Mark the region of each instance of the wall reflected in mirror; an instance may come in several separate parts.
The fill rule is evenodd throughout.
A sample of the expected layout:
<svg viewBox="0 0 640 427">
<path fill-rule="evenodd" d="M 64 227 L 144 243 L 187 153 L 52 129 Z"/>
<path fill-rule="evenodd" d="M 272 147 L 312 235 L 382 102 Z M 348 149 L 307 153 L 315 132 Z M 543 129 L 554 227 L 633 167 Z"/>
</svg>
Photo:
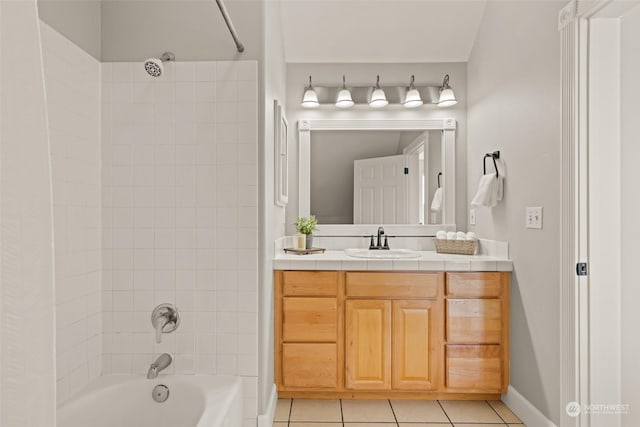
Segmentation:
<svg viewBox="0 0 640 427">
<path fill-rule="evenodd" d="M 320 224 L 442 224 L 442 203 L 438 203 L 438 174 L 443 172 L 442 153 L 442 131 L 332 130 L 313 130 L 310 137 L 310 212 L 316 216 Z M 440 178 L 440 185 L 445 183 Z"/>
</svg>

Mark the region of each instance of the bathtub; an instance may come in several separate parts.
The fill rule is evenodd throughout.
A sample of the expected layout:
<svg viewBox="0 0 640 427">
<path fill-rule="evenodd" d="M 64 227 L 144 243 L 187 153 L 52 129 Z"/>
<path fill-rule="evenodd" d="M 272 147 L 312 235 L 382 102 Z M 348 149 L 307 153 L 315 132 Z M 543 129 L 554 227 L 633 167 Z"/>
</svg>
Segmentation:
<svg viewBox="0 0 640 427">
<path fill-rule="evenodd" d="M 119 375 L 107 375 L 99 378 L 80 394 L 58 408 L 57 415 L 57 427 L 238 427 L 242 425 L 242 385 L 239 377 L 185 375 L 160 375 L 156 380 L 149 380 L 143 377 Z M 152 391 L 159 383 L 169 388 L 169 396 L 165 402 L 158 403 L 152 399 Z"/>
</svg>

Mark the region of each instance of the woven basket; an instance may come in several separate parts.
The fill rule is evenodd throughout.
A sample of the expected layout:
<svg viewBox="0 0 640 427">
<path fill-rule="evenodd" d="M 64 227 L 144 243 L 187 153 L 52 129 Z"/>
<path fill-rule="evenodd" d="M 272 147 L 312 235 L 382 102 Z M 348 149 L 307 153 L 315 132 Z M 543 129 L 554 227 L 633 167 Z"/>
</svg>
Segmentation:
<svg viewBox="0 0 640 427">
<path fill-rule="evenodd" d="M 457 254 L 466 255 L 474 255 L 476 251 L 477 244 L 477 240 L 456 240 L 434 239 L 435 244 L 437 253 Z"/>
</svg>

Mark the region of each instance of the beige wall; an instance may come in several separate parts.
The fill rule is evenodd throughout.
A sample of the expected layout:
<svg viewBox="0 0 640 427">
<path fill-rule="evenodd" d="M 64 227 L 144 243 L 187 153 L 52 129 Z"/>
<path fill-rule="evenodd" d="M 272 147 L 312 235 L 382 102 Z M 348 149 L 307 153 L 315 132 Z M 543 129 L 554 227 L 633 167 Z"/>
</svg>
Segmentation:
<svg viewBox="0 0 640 427">
<path fill-rule="evenodd" d="M 638 196 L 637 184 L 640 180 L 640 171 L 637 166 L 640 158 L 640 146 L 637 141 L 640 130 L 639 116 L 640 82 L 637 77 L 640 73 L 640 7 L 637 6 L 622 19 L 621 36 L 621 201 L 621 220 L 622 312 L 622 403 L 631 404 L 630 413 L 622 417 L 622 426 L 633 427 L 640 425 L 640 412 L 637 407 L 640 402 L 640 370 L 637 363 L 640 358 L 640 343 L 637 332 L 637 326 L 640 322 L 640 316 L 636 304 L 640 299 L 640 289 L 637 285 L 637 274 L 634 269 L 638 252 L 636 244 L 640 231 L 637 215 L 640 210 L 640 200 Z"/>
<path fill-rule="evenodd" d="M 100 6 L 101 2 L 98 0 L 38 0 L 38 10 L 40 18 L 51 27 L 98 60 L 101 58 L 101 21 Z"/>
<path fill-rule="evenodd" d="M 399 63 L 395 64 L 309 63 L 289 63 L 287 67 L 287 89 L 290 150 L 289 154 L 290 196 L 287 208 L 287 220 L 288 232 L 293 232 L 293 224 L 298 212 L 298 187 L 297 183 L 298 169 L 298 121 L 302 119 L 404 119 L 411 120 L 453 117 L 457 120 L 456 143 L 456 222 L 459 229 L 466 229 L 466 215 L 467 195 L 466 191 L 467 169 L 467 124 L 466 108 L 467 92 L 466 88 L 467 72 L 466 63 Z M 300 104 L 309 75 L 312 75 L 314 84 L 318 86 L 335 86 L 342 82 L 342 74 L 346 74 L 347 84 L 355 86 L 374 84 L 377 73 L 381 75 L 381 85 L 398 85 L 407 84 L 411 75 L 415 73 L 416 85 L 440 85 L 445 74 L 450 74 L 450 83 L 459 102 L 455 107 L 439 109 L 432 105 L 409 110 L 390 107 L 380 110 L 356 108 L 346 111 L 335 108 L 310 110 L 303 109 Z"/>
<path fill-rule="evenodd" d="M 276 205 L 274 201 L 274 100 L 277 100 L 284 110 L 286 106 L 286 83 L 287 73 L 284 56 L 284 48 L 279 0 L 266 1 L 264 8 L 264 20 L 263 57 L 261 71 L 264 80 L 261 83 L 261 107 L 264 113 L 260 128 L 262 133 L 259 146 L 259 222 L 260 241 L 259 264 L 260 279 L 259 292 L 259 357 L 258 414 L 265 414 L 274 383 L 273 310 L 273 282 L 272 261 L 274 254 L 274 240 L 285 234 L 285 208 Z M 289 173 L 290 186 L 295 178 Z"/>
<path fill-rule="evenodd" d="M 51 152 L 53 201 L 54 249 L 55 255 L 57 403 L 62 403 L 100 375 L 101 363 L 101 179 L 100 173 L 101 143 L 100 127 L 101 99 L 100 63 L 73 43 L 42 22 L 41 30 Z"/>
<path fill-rule="evenodd" d="M 256 0 L 226 1 L 225 4 L 241 41 L 245 47 L 245 53 L 239 54 L 217 6 L 215 0 L 179 1 L 106 1 L 102 2 L 102 61 L 141 61 L 149 57 L 157 57 L 166 51 L 172 51 L 179 61 L 209 60 L 260 59 L 262 45 L 262 1 Z"/>
<path fill-rule="evenodd" d="M 477 209 L 477 225 L 469 227 L 481 237 L 509 241 L 511 257 L 514 263 L 511 286 L 511 385 L 556 425 L 559 421 L 559 323 L 559 279 L 560 139 L 560 40 L 557 25 L 558 12 L 564 3 L 531 1 L 509 2 L 489 2 L 468 65 L 468 196 L 473 197 L 482 173 L 482 160 L 484 153 L 499 150 L 506 165 L 505 196 L 503 201 L 493 209 Z M 524 229 L 525 211 L 526 206 L 543 206 L 544 218 L 542 230 Z"/>
</svg>

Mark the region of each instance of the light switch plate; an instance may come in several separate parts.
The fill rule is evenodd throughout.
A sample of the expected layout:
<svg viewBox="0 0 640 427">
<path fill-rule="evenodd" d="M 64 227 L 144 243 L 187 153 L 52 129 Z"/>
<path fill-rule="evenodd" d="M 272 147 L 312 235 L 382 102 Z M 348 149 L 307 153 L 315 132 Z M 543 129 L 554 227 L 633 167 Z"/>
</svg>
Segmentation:
<svg viewBox="0 0 640 427">
<path fill-rule="evenodd" d="M 543 211 L 543 207 L 526 207 L 526 228 L 537 229 L 542 229 Z"/>
<path fill-rule="evenodd" d="M 469 219 L 469 224 L 471 225 L 475 225 L 476 223 L 476 210 L 472 208 L 471 210 L 470 208 Z"/>
</svg>

